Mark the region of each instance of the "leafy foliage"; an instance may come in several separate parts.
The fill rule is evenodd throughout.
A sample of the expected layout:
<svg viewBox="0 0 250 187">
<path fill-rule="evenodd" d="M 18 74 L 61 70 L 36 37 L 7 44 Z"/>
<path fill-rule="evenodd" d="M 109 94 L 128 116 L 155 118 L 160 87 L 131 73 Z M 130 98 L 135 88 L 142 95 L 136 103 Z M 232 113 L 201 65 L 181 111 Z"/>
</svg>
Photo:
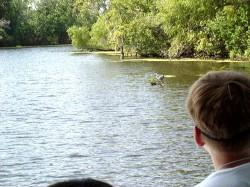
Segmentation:
<svg viewBox="0 0 250 187">
<path fill-rule="evenodd" d="M 88 48 L 90 47 L 89 43 L 90 37 L 89 29 L 86 27 L 80 27 L 74 26 L 70 28 L 67 31 L 72 41 L 72 44 L 77 47 L 83 50 L 83 49 Z"/>
<path fill-rule="evenodd" d="M 132 54 L 144 56 L 156 56 L 174 58 L 184 57 L 219 58 L 245 59 L 250 57 L 250 0 L 131 0 L 2 0 L 0 3 L 0 20 L 6 22 L 5 26 L 0 24 L 0 45 L 15 45 L 19 44 L 23 45 L 68 43 L 70 38 L 73 44 L 81 49 L 85 48 L 90 49 L 111 49 L 120 50 L 121 54 Z"/>
<path fill-rule="evenodd" d="M 9 27 L 6 32 L 10 37 L 6 37 L 5 41 L 3 41 L 0 45 L 27 45 L 44 44 L 48 44 L 69 43 L 69 38 L 66 31 L 75 22 L 75 18 L 73 14 L 73 0 L 44 0 L 40 1 L 36 0 L 9 0 L 9 4 L 8 11 L 4 14 L 5 19 L 10 22 Z"/>
<path fill-rule="evenodd" d="M 6 38 L 6 34 L 5 29 L 9 27 L 9 22 L 4 19 L 0 19 L 0 41 L 4 39 L 5 36 Z"/>
<path fill-rule="evenodd" d="M 92 27 L 90 35 L 91 36 L 91 40 L 90 42 L 93 48 L 102 49 L 112 49 L 112 45 L 109 39 L 109 31 L 106 23 L 106 19 L 107 19 L 105 15 L 101 15 L 97 20 L 96 23 L 93 24 Z"/>
</svg>

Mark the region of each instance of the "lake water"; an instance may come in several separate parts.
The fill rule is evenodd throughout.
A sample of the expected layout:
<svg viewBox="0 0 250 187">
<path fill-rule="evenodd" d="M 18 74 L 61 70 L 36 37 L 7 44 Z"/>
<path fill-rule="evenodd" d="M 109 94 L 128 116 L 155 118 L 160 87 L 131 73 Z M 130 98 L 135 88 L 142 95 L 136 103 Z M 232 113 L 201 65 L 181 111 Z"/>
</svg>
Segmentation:
<svg viewBox="0 0 250 187">
<path fill-rule="evenodd" d="M 138 187 L 145 187 L 192 186 L 200 181 L 213 171 L 212 164 L 208 155 L 194 144 L 192 130 L 193 124 L 187 115 L 184 106 L 188 88 L 199 76 L 209 71 L 214 67 L 219 68 L 223 66 L 227 68 L 250 72 L 249 63 L 181 62 L 148 62 L 144 61 L 132 62 L 120 62 L 119 57 L 100 54 L 84 54 L 78 55 L 71 53 L 75 48 L 69 47 L 36 47 L 38 48 L 0 49 L 0 186 L 6 187 L 29 186 L 44 187 L 55 182 L 69 179 L 90 177 L 109 182 L 115 186 Z M 166 75 L 164 87 L 151 86 L 147 80 L 155 72 Z"/>
</svg>

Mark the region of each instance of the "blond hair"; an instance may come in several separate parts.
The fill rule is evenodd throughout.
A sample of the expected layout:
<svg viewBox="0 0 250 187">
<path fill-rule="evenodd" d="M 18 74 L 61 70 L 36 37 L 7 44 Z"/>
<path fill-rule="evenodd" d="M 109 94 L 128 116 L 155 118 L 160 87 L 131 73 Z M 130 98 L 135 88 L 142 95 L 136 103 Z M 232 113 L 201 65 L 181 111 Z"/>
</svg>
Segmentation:
<svg viewBox="0 0 250 187">
<path fill-rule="evenodd" d="M 224 142 L 226 146 L 230 146 L 230 143 L 233 144 L 239 139 L 248 137 L 249 141 L 250 123 L 250 78 L 245 74 L 234 71 L 219 71 L 215 72 L 210 72 L 200 78 L 191 86 L 186 103 L 187 110 L 199 129 L 201 130 L 202 134 L 211 140 L 215 140 L 217 143 Z"/>
</svg>

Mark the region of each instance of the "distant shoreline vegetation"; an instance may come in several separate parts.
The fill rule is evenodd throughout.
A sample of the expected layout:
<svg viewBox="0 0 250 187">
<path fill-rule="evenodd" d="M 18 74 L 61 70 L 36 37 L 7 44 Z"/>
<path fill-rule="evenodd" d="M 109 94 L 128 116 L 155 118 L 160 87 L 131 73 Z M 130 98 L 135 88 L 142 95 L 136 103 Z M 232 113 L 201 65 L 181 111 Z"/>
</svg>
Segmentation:
<svg viewBox="0 0 250 187">
<path fill-rule="evenodd" d="M 225 62 L 246 62 L 250 60 L 236 60 L 227 58 L 223 59 L 203 58 L 190 58 L 186 57 L 174 58 L 154 57 L 144 57 L 137 55 L 136 57 L 135 54 L 127 54 L 126 52 L 123 59 L 120 58 L 120 51 L 108 50 L 96 50 L 76 49 L 76 50 L 69 52 L 74 55 L 87 54 L 103 54 L 113 56 L 117 56 L 117 61 L 128 62 L 154 62 L 166 62 L 170 61 L 177 62 L 185 61 L 196 62 L 218 62 L 216 63 Z M 73 48 L 72 44 L 60 44 L 56 45 L 42 45 L 24 46 L 20 46 L 22 45 L 16 46 L 4 47 L 0 47 L 0 51 L 2 49 L 16 49 L 27 48 L 31 48 L 44 47 L 42 48 L 51 47 L 57 47 L 72 46 Z"/>
<path fill-rule="evenodd" d="M 29 45 L 21 46 L 23 45 L 10 46 L 0 47 L 0 49 L 11 49 L 26 48 L 31 48 L 42 47 L 46 48 L 47 47 L 59 47 L 68 46 L 72 46 L 72 44 L 57 44 L 55 45 Z"/>
<path fill-rule="evenodd" d="M 203 58 L 189 58 L 185 57 L 181 58 L 172 58 L 154 57 L 146 57 L 136 56 L 129 54 L 125 54 L 123 59 L 119 59 L 120 55 L 120 52 L 118 51 L 104 51 L 100 50 L 94 51 L 82 50 L 84 51 L 78 50 L 76 51 L 72 51 L 71 53 L 76 55 L 85 54 L 104 54 L 112 56 L 116 56 L 118 57 L 117 60 L 121 60 L 123 62 L 127 62 L 125 61 L 132 62 L 139 62 L 143 61 L 150 62 L 167 62 L 172 61 L 179 62 L 183 61 L 198 62 L 215 62 L 219 63 L 224 62 L 246 62 L 250 60 L 235 60 L 227 58 L 228 59 L 221 59 Z"/>
<path fill-rule="evenodd" d="M 108 0 L 44 0 L 40 1 L 34 0 L 25 1 L 19 0 L 2 0 L 0 4 L 0 47 L 7 46 L 21 46 L 71 44 L 80 49 L 95 51 L 98 50 L 110 50 L 119 51 L 121 59 L 125 58 L 127 54 L 132 54 L 136 57 L 177 59 L 182 58 L 207 59 L 229 59 L 237 61 L 246 61 L 250 59 L 250 0 L 213 0 L 209 1 L 205 0 Z"/>
</svg>

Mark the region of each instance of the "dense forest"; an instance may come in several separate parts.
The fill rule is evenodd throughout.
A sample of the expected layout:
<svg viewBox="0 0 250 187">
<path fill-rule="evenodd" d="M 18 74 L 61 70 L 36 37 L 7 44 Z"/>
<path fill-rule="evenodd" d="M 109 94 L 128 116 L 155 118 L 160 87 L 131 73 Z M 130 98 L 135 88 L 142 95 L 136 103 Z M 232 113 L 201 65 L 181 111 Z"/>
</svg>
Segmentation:
<svg viewBox="0 0 250 187">
<path fill-rule="evenodd" d="M 108 50 L 112 49 L 121 51 L 122 56 L 124 53 L 137 54 L 143 56 L 153 56 L 170 58 L 189 57 L 216 58 L 250 59 L 250 0 L 1 0 L 0 5 L 0 46 L 33 45 L 63 44 L 72 42 L 73 45 L 81 49 L 96 50 Z"/>
</svg>

